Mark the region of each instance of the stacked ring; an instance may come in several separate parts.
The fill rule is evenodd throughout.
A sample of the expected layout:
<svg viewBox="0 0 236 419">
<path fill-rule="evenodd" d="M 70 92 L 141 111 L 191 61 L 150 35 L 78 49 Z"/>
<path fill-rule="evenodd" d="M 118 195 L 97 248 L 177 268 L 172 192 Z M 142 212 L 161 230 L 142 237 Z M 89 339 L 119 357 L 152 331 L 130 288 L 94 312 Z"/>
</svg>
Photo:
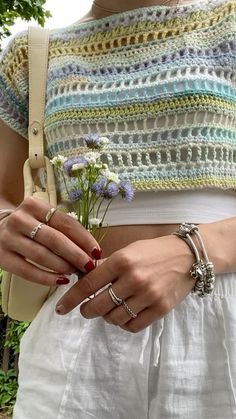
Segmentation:
<svg viewBox="0 0 236 419">
<path fill-rule="evenodd" d="M 35 239 L 36 235 L 38 232 L 38 230 L 42 229 L 42 227 L 46 224 L 42 223 L 40 223 L 35 227 L 34 227 L 30 233 L 30 237 L 33 241 Z"/>
<path fill-rule="evenodd" d="M 108 289 L 108 292 L 112 300 L 116 306 L 122 306 L 127 312 L 132 319 L 137 318 L 137 314 L 132 311 L 124 299 L 122 299 L 116 295 L 113 289 L 111 284 Z"/>
<path fill-rule="evenodd" d="M 115 305 L 116 304 L 118 306 L 122 305 L 123 299 L 120 298 L 116 296 L 116 295 L 113 290 L 111 284 L 108 289 L 108 292 L 111 298 Z"/>
<path fill-rule="evenodd" d="M 137 314 L 133 312 L 125 301 L 123 299 L 122 305 L 123 307 L 127 312 L 130 316 L 130 317 L 134 319 L 135 318 L 137 318 Z"/>
<path fill-rule="evenodd" d="M 51 208 L 47 213 L 45 217 L 45 221 L 47 225 L 54 214 L 57 210 L 57 208 Z"/>
</svg>

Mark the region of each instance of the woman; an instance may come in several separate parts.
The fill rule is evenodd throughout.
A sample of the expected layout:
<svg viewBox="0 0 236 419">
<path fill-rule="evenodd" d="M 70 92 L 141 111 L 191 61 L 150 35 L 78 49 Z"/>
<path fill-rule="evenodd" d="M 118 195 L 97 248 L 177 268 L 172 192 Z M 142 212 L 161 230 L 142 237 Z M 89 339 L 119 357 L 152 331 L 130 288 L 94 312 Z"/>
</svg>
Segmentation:
<svg viewBox="0 0 236 419">
<path fill-rule="evenodd" d="M 27 40 L 25 34 L 17 36 L 2 58 L 1 78 L 8 89 L 1 92 L 1 163 L 0 167 L 1 191 L 0 208 L 17 208 L 0 222 L 0 266 L 36 282 L 61 285 L 44 305 L 24 336 L 21 345 L 19 387 L 14 419 L 135 418 L 227 419 L 236 417 L 236 318 L 235 299 L 236 295 L 235 256 L 236 235 L 235 162 L 235 55 L 236 25 L 234 0 L 187 1 L 135 0 L 95 0 L 91 10 L 82 21 L 51 33 L 45 127 L 48 155 L 77 155 L 86 132 L 97 132 L 111 137 L 111 145 L 104 155 L 110 169 L 117 170 L 124 178 L 132 181 L 137 195 L 130 205 L 115 204 L 108 215 L 109 233 L 102 243 L 103 258 L 95 269 L 93 260 L 101 257 L 100 246 L 78 223 L 57 211 L 46 226 L 37 233 L 33 245 L 28 235 L 39 222 L 45 222 L 48 205 L 30 198 L 22 202 L 22 178 L 18 178 L 27 152 L 27 105 Z M 215 289 L 205 299 L 192 292 L 195 282 L 189 273 L 195 259 L 190 247 L 179 237 L 172 234 L 183 221 L 197 224 L 216 274 Z M 46 273 L 25 261 L 25 257 L 63 274 Z M 67 275 L 78 268 L 87 273 L 79 282 L 71 275 L 69 285 Z M 88 302 L 87 297 L 104 287 L 112 283 L 113 296 L 106 289 Z M 115 305 L 119 298 L 126 301 L 127 307 Z"/>
</svg>

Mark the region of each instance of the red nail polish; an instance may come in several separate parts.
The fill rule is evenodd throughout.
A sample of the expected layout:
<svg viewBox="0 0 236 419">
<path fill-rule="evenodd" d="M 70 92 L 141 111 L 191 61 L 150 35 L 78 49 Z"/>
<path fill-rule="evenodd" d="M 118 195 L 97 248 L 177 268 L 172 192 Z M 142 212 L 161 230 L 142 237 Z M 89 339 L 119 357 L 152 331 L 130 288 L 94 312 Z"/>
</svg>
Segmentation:
<svg viewBox="0 0 236 419">
<path fill-rule="evenodd" d="M 91 255 L 92 255 L 94 259 L 98 260 L 101 259 L 102 250 L 97 248 L 94 248 L 92 252 L 91 251 Z"/>
<path fill-rule="evenodd" d="M 65 285 L 69 283 L 70 281 L 68 278 L 64 277 L 59 277 L 56 282 L 57 285 Z"/>
<path fill-rule="evenodd" d="M 90 260 L 90 261 L 85 264 L 84 269 L 88 272 L 92 271 L 95 267 L 94 263 Z"/>
<path fill-rule="evenodd" d="M 57 314 L 62 315 L 65 313 L 65 309 L 63 305 L 58 305 L 60 306 L 57 306 L 55 310 Z"/>
</svg>

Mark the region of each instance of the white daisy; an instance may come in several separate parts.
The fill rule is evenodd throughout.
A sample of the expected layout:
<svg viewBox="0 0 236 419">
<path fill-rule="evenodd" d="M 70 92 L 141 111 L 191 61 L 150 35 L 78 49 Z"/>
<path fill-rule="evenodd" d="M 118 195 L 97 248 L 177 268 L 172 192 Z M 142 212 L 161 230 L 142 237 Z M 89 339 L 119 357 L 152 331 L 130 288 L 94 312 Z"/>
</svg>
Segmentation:
<svg viewBox="0 0 236 419">
<path fill-rule="evenodd" d="M 87 153 L 83 156 L 86 160 L 88 163 L 89 164 L 96 164 L 98 159 L 100 158 L 101 154 L 102 153 L 96 152 L 89 152 Z"/>
<path fill-rule="evenodd" d="M 61 155 L 57 155 L 59 156 L 56 156 L 51 160 L 50 161 L 54 166 L 61 167 L 67 159 L 67 158 Z"/>
<path fill-rule="evenodd" d="M 102 220 L 97 218 L 90 218 L 89 221 L 90 226 L 94 226 L 98 227 L 101 223 Z"/>
</svg>

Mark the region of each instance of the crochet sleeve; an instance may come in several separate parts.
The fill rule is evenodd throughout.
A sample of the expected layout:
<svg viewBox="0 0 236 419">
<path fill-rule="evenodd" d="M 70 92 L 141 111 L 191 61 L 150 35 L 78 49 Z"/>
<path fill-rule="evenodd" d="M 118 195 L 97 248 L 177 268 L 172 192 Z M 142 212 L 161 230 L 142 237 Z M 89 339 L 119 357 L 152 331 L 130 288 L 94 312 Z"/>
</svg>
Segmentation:
<svg viewBox="0 0 236 419">
<path fill-rule="evenodd" d="M 9 126 L 24 137 L 28 139 L 28 60 L 28 39 L 27 32 L 21 32 L 12 39 L 4 51 L 0 59 L 0 118 Z"/>
</svg>

